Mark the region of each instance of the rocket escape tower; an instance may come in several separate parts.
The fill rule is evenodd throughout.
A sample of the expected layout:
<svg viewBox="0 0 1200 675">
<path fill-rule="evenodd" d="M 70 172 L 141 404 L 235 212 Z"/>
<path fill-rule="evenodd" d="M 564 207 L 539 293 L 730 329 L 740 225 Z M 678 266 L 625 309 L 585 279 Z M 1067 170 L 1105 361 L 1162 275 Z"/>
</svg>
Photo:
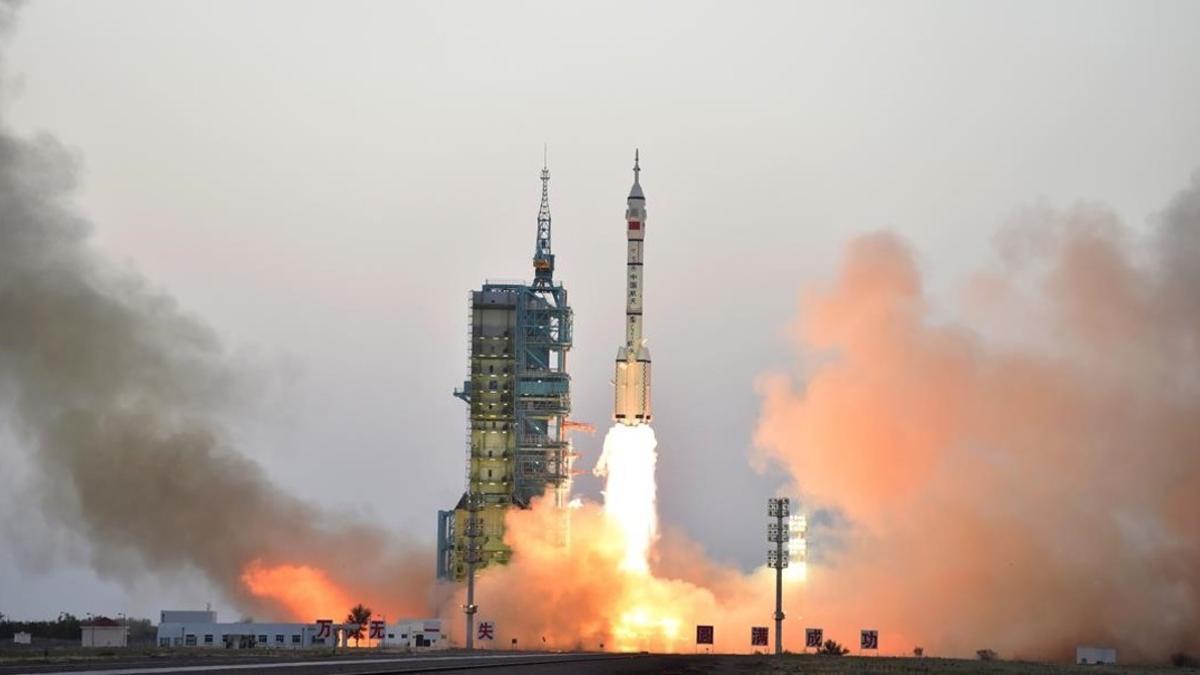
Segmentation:
<svg viewBox="0 0 1200 675">
<path fill-rule="evenodd" d="M 572 344 L 572 315 L 565 288 L 554 280 L 555 258 L 551 248 L 551 220 L 548 191 L 549 172 L 544 164 L 541 175 L 542 188 L 533 260 L 534 276 L 532 283 L 490 281 L 470 294 L 469 377 L 454 394 L 468 404 L 467 490 L 452 511 L 439 511 L 437 577 L 461 581 L 466 574 L 468 557 L 474 548 L 477 569 L 493 563 L 506 564 L 512 552 L 503 542 L 505 514 L 510 507 L 527 508 L 533 499 L 549 492 L 558 507 L 565 509 L 569 496 L 574 453 L 567 435 L 567 417 L 570 411 L 570 378 L 566 368 L 566 355 Z"/>
</svg>

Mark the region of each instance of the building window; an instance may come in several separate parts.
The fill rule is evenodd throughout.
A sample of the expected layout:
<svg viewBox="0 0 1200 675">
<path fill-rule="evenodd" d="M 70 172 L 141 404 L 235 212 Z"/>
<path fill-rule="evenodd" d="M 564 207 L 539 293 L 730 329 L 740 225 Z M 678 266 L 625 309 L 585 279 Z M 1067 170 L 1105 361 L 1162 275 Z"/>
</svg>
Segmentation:
<svg viewBox="0 0 1200 675">
<path fill-rule="evenodd" d="M 185 646 L 197 646 L 197 639 L 196 635 L 186 635 L 185 640 Z"/>
<path fill-rule="evenodd" d="M 257 642 L 261 644 L 263 644 L 267 643 L 267 635 L 261 634 L 257 636 Z"/>
<path fill-rule="evenodd" d="M 301 635 L 297 634 L 292 634 L 291 639 L 292 644 L 301 644 Z"/>
<path fill-rule="evenodd" d="M 275 643 L 280 644 L 284 644 L 284 635 L 282 634 L 276 634 L 275 637 Z"/>
<path fill-rule="evenodd" d="M 388 633 L 387 636 L 388 639 L 395 639 L 395 634 L 393 633 Z"/>
<path fill-rule="evenodd" d="M 162 647 L 169 647 L 170 645 L 170 638 L 160 638 L 159 641 L 159 646 Z"/>
<path fill-rule="evenodd" d="M 207 634 L 205 635 L 204 636 L 204 644 L 209 645 L 213 644 L 213 635 L 211 634 Z"/>
</svg>

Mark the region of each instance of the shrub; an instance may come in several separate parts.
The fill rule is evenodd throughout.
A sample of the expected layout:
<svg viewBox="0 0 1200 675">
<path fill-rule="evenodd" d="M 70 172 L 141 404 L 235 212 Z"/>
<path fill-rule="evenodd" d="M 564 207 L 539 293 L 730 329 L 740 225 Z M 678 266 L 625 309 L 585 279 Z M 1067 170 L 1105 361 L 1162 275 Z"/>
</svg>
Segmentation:
<svg viewBox="0 0 1200 675">
<path fill-rule="evenodd" d="M 1181 652 L 1171 654 L 1170 660 L 1173 666 L 1177 667 L 1194 668 L 1200 667 L 1200 658 Z"/>
<path fill-rule="evenodd" d="M 818 652 L 820 655 L 836 656 L 841 656 L 848 653 L 850 650 L 831 639 L 826 641 Z"/>
<path fill-rule="evenodd" d="M 989 649 L 979 649 L 976 653 L 979 660 L 988 661 L 996 660 L 998 657 L 997 653 L 993 650 Z"/>
</svg>

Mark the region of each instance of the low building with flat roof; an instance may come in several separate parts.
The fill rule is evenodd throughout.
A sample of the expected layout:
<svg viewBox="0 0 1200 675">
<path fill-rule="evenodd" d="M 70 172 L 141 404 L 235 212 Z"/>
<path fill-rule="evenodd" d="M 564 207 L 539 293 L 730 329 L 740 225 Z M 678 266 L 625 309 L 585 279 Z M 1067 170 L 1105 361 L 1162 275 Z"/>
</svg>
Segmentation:
<svg viewBox="0 0 1200 675">
<path fill-rule="evenodd" d="M 427 649 L 432 650 L 448 648 L 449 644 L 448 637 L 444 631 L 441 619 L 424 619 L 420 620 L 402 620 L 398 622 L 387 624 L 385 628 L 386 632 L 383 642 L 383 647 L 406 649 Z"/>
<path fill-rule="evenodd" d="M 1099 646 L 1078 646 L 1076 652 L 1076 663 L 1080 665 L 1117 665 L 1117 654 L 1114 648 Z"/>
<path fill-rule="evenodd" d="M 164 622 L 158 625 L 157 640 L 159 647 L 217 647 L 231 649 L 265 648 L 282 649 L 293 649 L 323 646 L 338 646 L 338 638 L 342 631 L 342 624 L 289 623 L 229 622 L 225 623 L 204 621 L 200 622 Z"/>
<path fill-rule="evenodd" d="M 382 638 L 372 638 L 370 630 L 364 626 L 363 635 L 356 645 L 352 640 L 348 643 L 346 637 L 356 626 L 329 621 L 317 621 L 310 623 L 250 622 L 184 621 L 162 621 L 157 628 L 157 642 L 160 647 L 201 647 L 235 649 L 299 649 L 319 647 L 365 646 L 405 649 L 441 649 L 449 645 L 440 619 L 422 619 L 418 620 L 402 620 L 384 625 Z M 187 618 L 188 612 L 162 612 L 162 618 Z M 216 618 L 214 613 L 194 618 Z"/>
<path fill-rule="evenodd" d="M 125 647 L 128 643 L 128 629 L 123 623 L 104 617 L 97 617 L 81 624 L 81 646 L 86 647 Z"/>
</svg>

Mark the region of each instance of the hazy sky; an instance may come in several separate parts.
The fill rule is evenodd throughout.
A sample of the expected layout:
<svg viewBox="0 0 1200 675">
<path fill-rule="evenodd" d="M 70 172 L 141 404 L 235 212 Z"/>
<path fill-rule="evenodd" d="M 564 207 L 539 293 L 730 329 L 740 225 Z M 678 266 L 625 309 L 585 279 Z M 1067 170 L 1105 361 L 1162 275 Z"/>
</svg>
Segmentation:
<svg viewBox="0 0 1200 675">
<path fill-rule="evenodd" d="M 290 492 L 432 542 L 436 509 L 452 507 L 464 486 L 466 410 L 450 393 L 466 375 L 467 292 L 485 279 L 530 277 L 543 142 L 549 145 L 555 253 L 576 314 L 576 346 L 571 355 L 576 419 L 594 422 L 602 432 L 577 437 L 581 468 L 591 469 L 611 413 L 611 359 L 623 337 L 624 213 L 634 146 L 640 147 L 648 212 L 645 331 L 654 354 L 661 515 L 720 559 L 751 567 L 764 555 L 764 502 L 785 479 L 775 471 L 759 474 L 747 462 L 758 408 L 756 376 L 792 364 L 784 338 L 800 288 L 829 274 L 846 239 L 863 231 L 891 227 L 913 242 L 938 295 L 989 258 L 993 233 L 1014 210 L 1034 202 L 1103 201 L 1133 225 L 1146 223 L 1200 164 L 1200 4 L 1192 2 L 698 3 L 75 2 L 42 0 L 24 8 L 6 56 L 5 118 L 23 134 L 50 133 L 77 152 L 80 164 L 79 208 L 94 222 L 96 242 L 211 325 L 263 382 L 255 400 L 232 425 L 242 448 Z M 195 579 L 145 580 L 127 587 L 89 572 L 85 545 L 48 525 L 43 537 L 9 536 L 0 551 L 0 612 L 23 617 L 61 611 L 155 615 L 159 609 L 222 600 Z M 11 497 L 33 467 L 11 434 L 0 440 L 0 507 L 36 525 L 41 515 Z M 577 492 L 598 497 L 596 480 L 580 479 Z"/>
</svg>

